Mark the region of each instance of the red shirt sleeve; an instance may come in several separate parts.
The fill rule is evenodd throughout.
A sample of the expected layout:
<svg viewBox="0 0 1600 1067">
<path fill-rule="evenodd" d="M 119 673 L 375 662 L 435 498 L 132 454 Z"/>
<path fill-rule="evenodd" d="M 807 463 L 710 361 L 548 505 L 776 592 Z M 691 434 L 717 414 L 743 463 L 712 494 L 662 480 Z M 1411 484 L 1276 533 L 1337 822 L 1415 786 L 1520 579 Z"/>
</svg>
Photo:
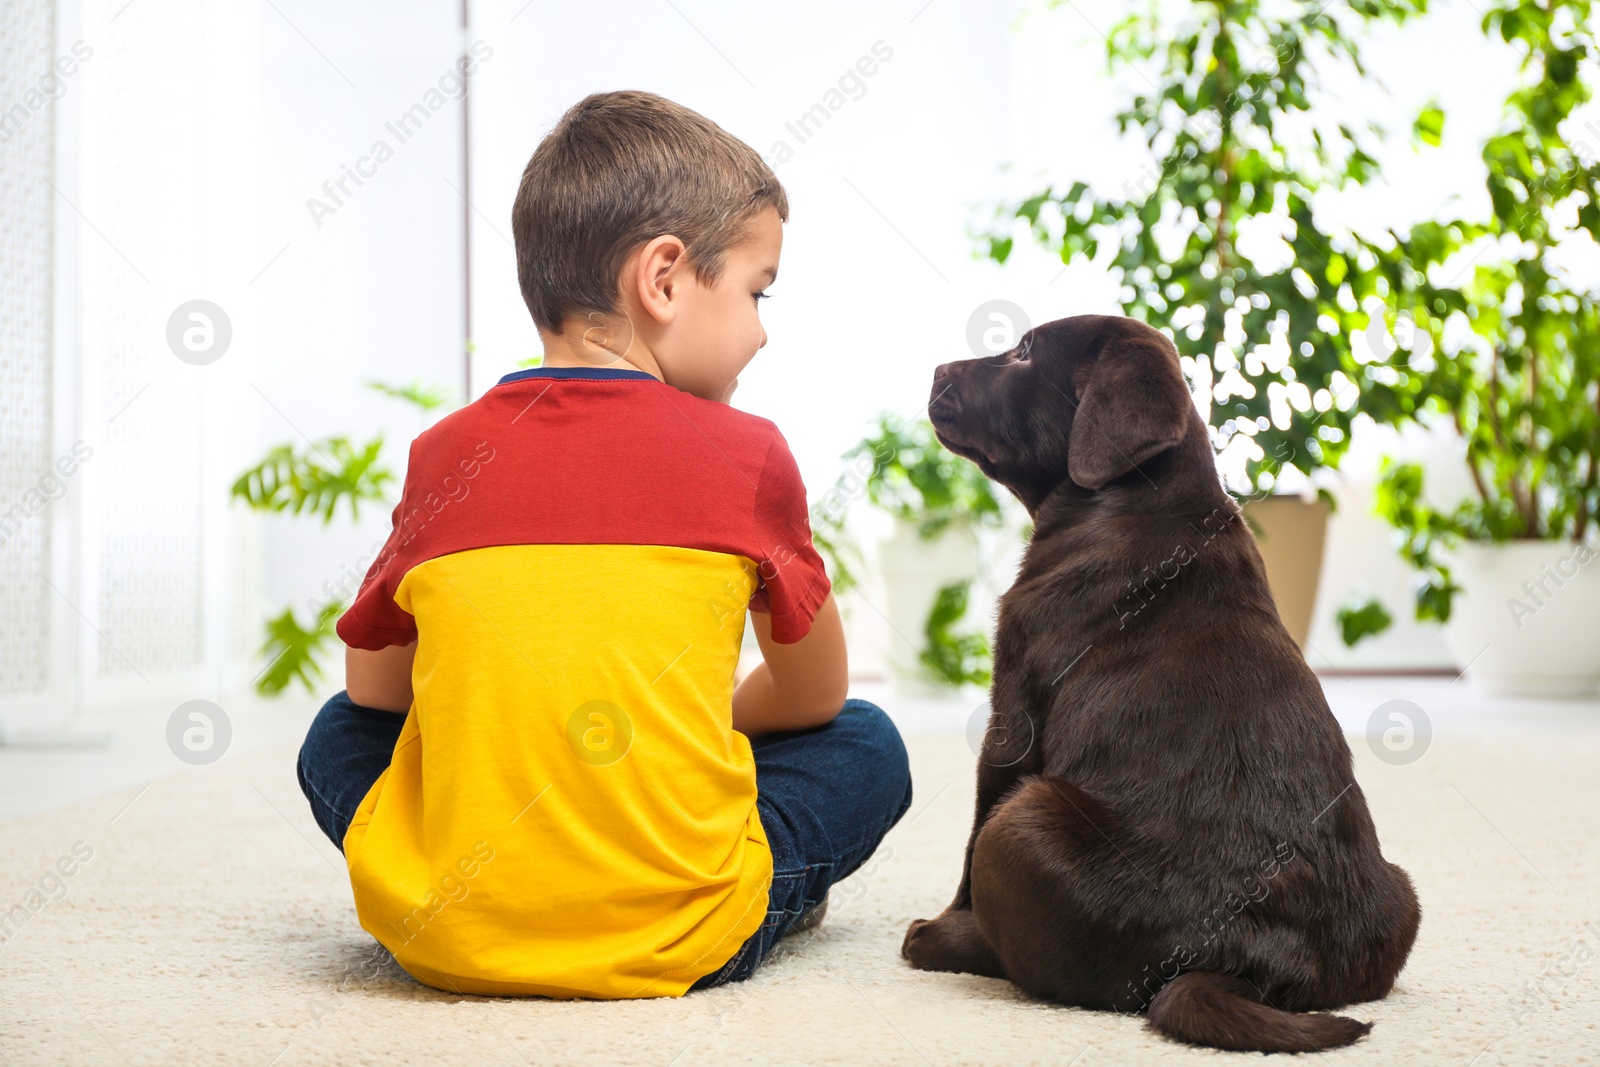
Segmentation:
<svg viewBox="0 0 1600 1067">
<path fill-rule="evenodd" d="M 415 619 L 395 602 L 394 596 L 410 564 L 409 554 L 402 551 L 416 536 L 415 519 L 411 488 L 411 472 L 415 470 L 415 445 L 413 445 L 405 486 L 391 517 L 392 525 L 391 533 L 369 569 L 353 602 L 336 624 L 336 631 L 341 640 L 350 647 L 374 651 L 391 646 L 409 644 L 417 639 Z"/>
<path fill-rule="evenodd" d="M 775 430 L 757 488 L 755 510 L 756 534 L 762 555 L 757 561 L 759 582 L 749 609 L 771 614 L 771 633 L 775 641 L 786 644 L 798 641 L 808 633 L 817 610 L 832 588 L 821 558 L 813 545 L 805 489 L 796 463 L 782 435 Z"/>
</svg>

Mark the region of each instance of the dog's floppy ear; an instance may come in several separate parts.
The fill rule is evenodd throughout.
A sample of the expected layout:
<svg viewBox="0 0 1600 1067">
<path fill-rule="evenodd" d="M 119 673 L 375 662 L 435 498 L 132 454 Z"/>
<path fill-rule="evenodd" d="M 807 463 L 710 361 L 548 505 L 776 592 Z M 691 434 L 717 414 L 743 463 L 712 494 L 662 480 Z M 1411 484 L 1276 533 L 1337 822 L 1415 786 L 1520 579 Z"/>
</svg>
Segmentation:
<svg viewBox="0 0 1600 1067">
<path fill-rule="evenodd" d="M 1070 434 L 1068 473 L 1074 483 L 1095 491 L 1181 441 L 1193 402 L 1174 355 L 1157 338 L 1139 338 L 1109 340 L 1078 384 L 1079 402 Z"/>
</svg>

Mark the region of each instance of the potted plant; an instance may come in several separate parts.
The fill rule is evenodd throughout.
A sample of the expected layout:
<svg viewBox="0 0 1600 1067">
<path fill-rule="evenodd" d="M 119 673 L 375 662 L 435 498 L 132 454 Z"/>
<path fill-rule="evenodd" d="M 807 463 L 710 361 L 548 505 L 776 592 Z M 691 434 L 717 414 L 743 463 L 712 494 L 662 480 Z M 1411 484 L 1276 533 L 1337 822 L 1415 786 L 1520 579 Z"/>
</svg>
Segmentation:
<svg viewBox="0 0 1600 1067">
<path fill-rule="evenodd" d="M 1483 18 L 1485 31 L 1521 47 L 1523 78 L 1507 99 L 1503 126 L 1482 147 L 1491 218 L 1421 224 L 1396 240 L 1381 269 L 1393 294 L 1388 313 L 1402 339 L 1381 357 L 1393 400 L 1424 420 L 1453 428 L 1472 487 L 1469 498 L 1441 505 L 1427 496 L 1423 469 L 1415 463 L 1388 462 L 1379 487 L 1378 512 L 1397 529 L 1401 555 L 1416 568 L 1415 615 L 1445 624 L 1445 638 L 1470 680 L 1492 692 L 1574 695 L 1593 693 L 1600 680 L 1600 566 L 1595 565 L 1600 521 L 1600 292 L 1574 282 L 1556 252 L 1570 236 L 1600 239 L 1600 162 L 1567 141 L 1560 127 L 1593 93 L 1580 75 L 1597 51 L 1589 4 L 1578 0 L 1502 0 Z M 1387 613 L 1354 614 L 1368 605 L 1355 604 L 1348 615 L 1347 641 L 1385 628 Z"/>
<path fill-rule="evenodd" d="M 1425 6 L 1424 0 L 1377 0 L 1335 9 L 1311 0 L 1276 6 L 1200 0 L 1182 21 L 1153 6 L 1123 20 L 1107 38 L 1109 68 L 1139 75 L 1138 89 L 1117 119 L 1119 132 L 1135 131 L 1150 151 L 1150 164 L 1116 197 L 1101 197 L 1082 182 L 1057 185 L 1002 207 L 993 230 L 981 237 L 987 256 L 1003 264 L 1012 252 L 1017 219 L 1064 263 L 1086 256 L 1120 280 L 1122 312 L 1166 331 L 1177 347 L 1220 453 L 1243 452 L 1243 478 L 1229 487 L 1244 499 L 1284 621 L 1303 643 L 1310 626 L 1331 497 L 1317 473 L 1336 466 L 1347 449 L 1363 383 L 1351 338 L 1365 321 L 1360 305 L 1378 283 L 1377 257 L 1357 235 L 1321 226 L 1311 206 L 1318 191 L 1371 180 L 1378 172 L 1367 142 L 1383 134 L 1375 124 L 1363 132 L 1304 120 L 1319 94 L 1315 70 L 1341 64 L 1361 71 L 1359 50 L 1346 22 L 1405 19 Z"/>
<path fill-rule="evenodd" d="M 903 689 L 926 692 L 965 685 L 987 685 L 990 677 L 990 652 L 986 634 L 966 621 L 973 587 L 984 570 L 983 532 L 1004 528 L 1009 513 L 991 484 L 973 464 L 943 449 L 927 419 L 905 420 L 887 413 L 878 416 L 873 433 L 844 455 L 849 461 L 871 461 L 863 483 L 868 502 L 894 519 L 893 534 L 878 545 L 878 570 L 884 579 L 884 615 L 890 630 L 887 658 L 895 680 Z M 820 542 L 837 557 L 840 532 L 829 528 Z"/>
</svg>

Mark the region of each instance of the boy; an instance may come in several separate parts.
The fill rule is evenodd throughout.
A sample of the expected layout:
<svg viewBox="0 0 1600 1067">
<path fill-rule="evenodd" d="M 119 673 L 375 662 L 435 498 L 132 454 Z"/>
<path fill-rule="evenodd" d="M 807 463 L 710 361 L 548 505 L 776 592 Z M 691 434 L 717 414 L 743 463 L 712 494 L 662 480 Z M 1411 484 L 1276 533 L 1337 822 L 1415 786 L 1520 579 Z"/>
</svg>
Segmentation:
<svg viewBox="0 0 1600 1067">
<path fill-rule="evenodd" d="M 592 95 L 571 109 L 531 156 L 512 211 L 520 285 L 545 347 L 542 367 L 512 374 L 415 440 L 392 533 L 337 630 L 347 647 L 347 687 L 319 712 L 299 756 L 299 778 L 320 826 L 346 854 L 359 921 L 417 980 L 448 991 L 602 998 L 668 996 L 748 977 L 790 928 L 818 919 L 830 885 L 859 867 L 911 803 L 905 748 L 882 710 L 846 696 L 846 650 L 829 580 L 811 543 L 804 488 L 784 439 L 770 422 L 727 407 L 738 374 L 766 341 L 756 307 L 777 272 L 787 196 L 759 155 L 700 115 L 648 93 Z M 765 661 L 735 687 L 734 674 L 748 609 Z"/>
</svg>

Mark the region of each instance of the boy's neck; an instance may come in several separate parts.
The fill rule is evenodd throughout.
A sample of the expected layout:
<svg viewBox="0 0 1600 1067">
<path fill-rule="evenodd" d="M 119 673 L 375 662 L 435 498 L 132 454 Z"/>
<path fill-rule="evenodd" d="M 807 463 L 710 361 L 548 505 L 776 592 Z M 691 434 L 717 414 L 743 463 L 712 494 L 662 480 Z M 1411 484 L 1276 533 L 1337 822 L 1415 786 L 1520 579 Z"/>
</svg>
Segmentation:
<svg viewBox="0 0 1600 1067">
<path fill-rule="evenodd" d="M 664 381 L 664 375 L 654 355 L 643 339 L 625 325 L 620 328 L 612 325 L 587 325 L 580 321 L 568 323 L 559 333 L 540 328 L 539 333 L 544 347 L 542 367 L 567 367 L 636 369 Z"/>
</svg>

